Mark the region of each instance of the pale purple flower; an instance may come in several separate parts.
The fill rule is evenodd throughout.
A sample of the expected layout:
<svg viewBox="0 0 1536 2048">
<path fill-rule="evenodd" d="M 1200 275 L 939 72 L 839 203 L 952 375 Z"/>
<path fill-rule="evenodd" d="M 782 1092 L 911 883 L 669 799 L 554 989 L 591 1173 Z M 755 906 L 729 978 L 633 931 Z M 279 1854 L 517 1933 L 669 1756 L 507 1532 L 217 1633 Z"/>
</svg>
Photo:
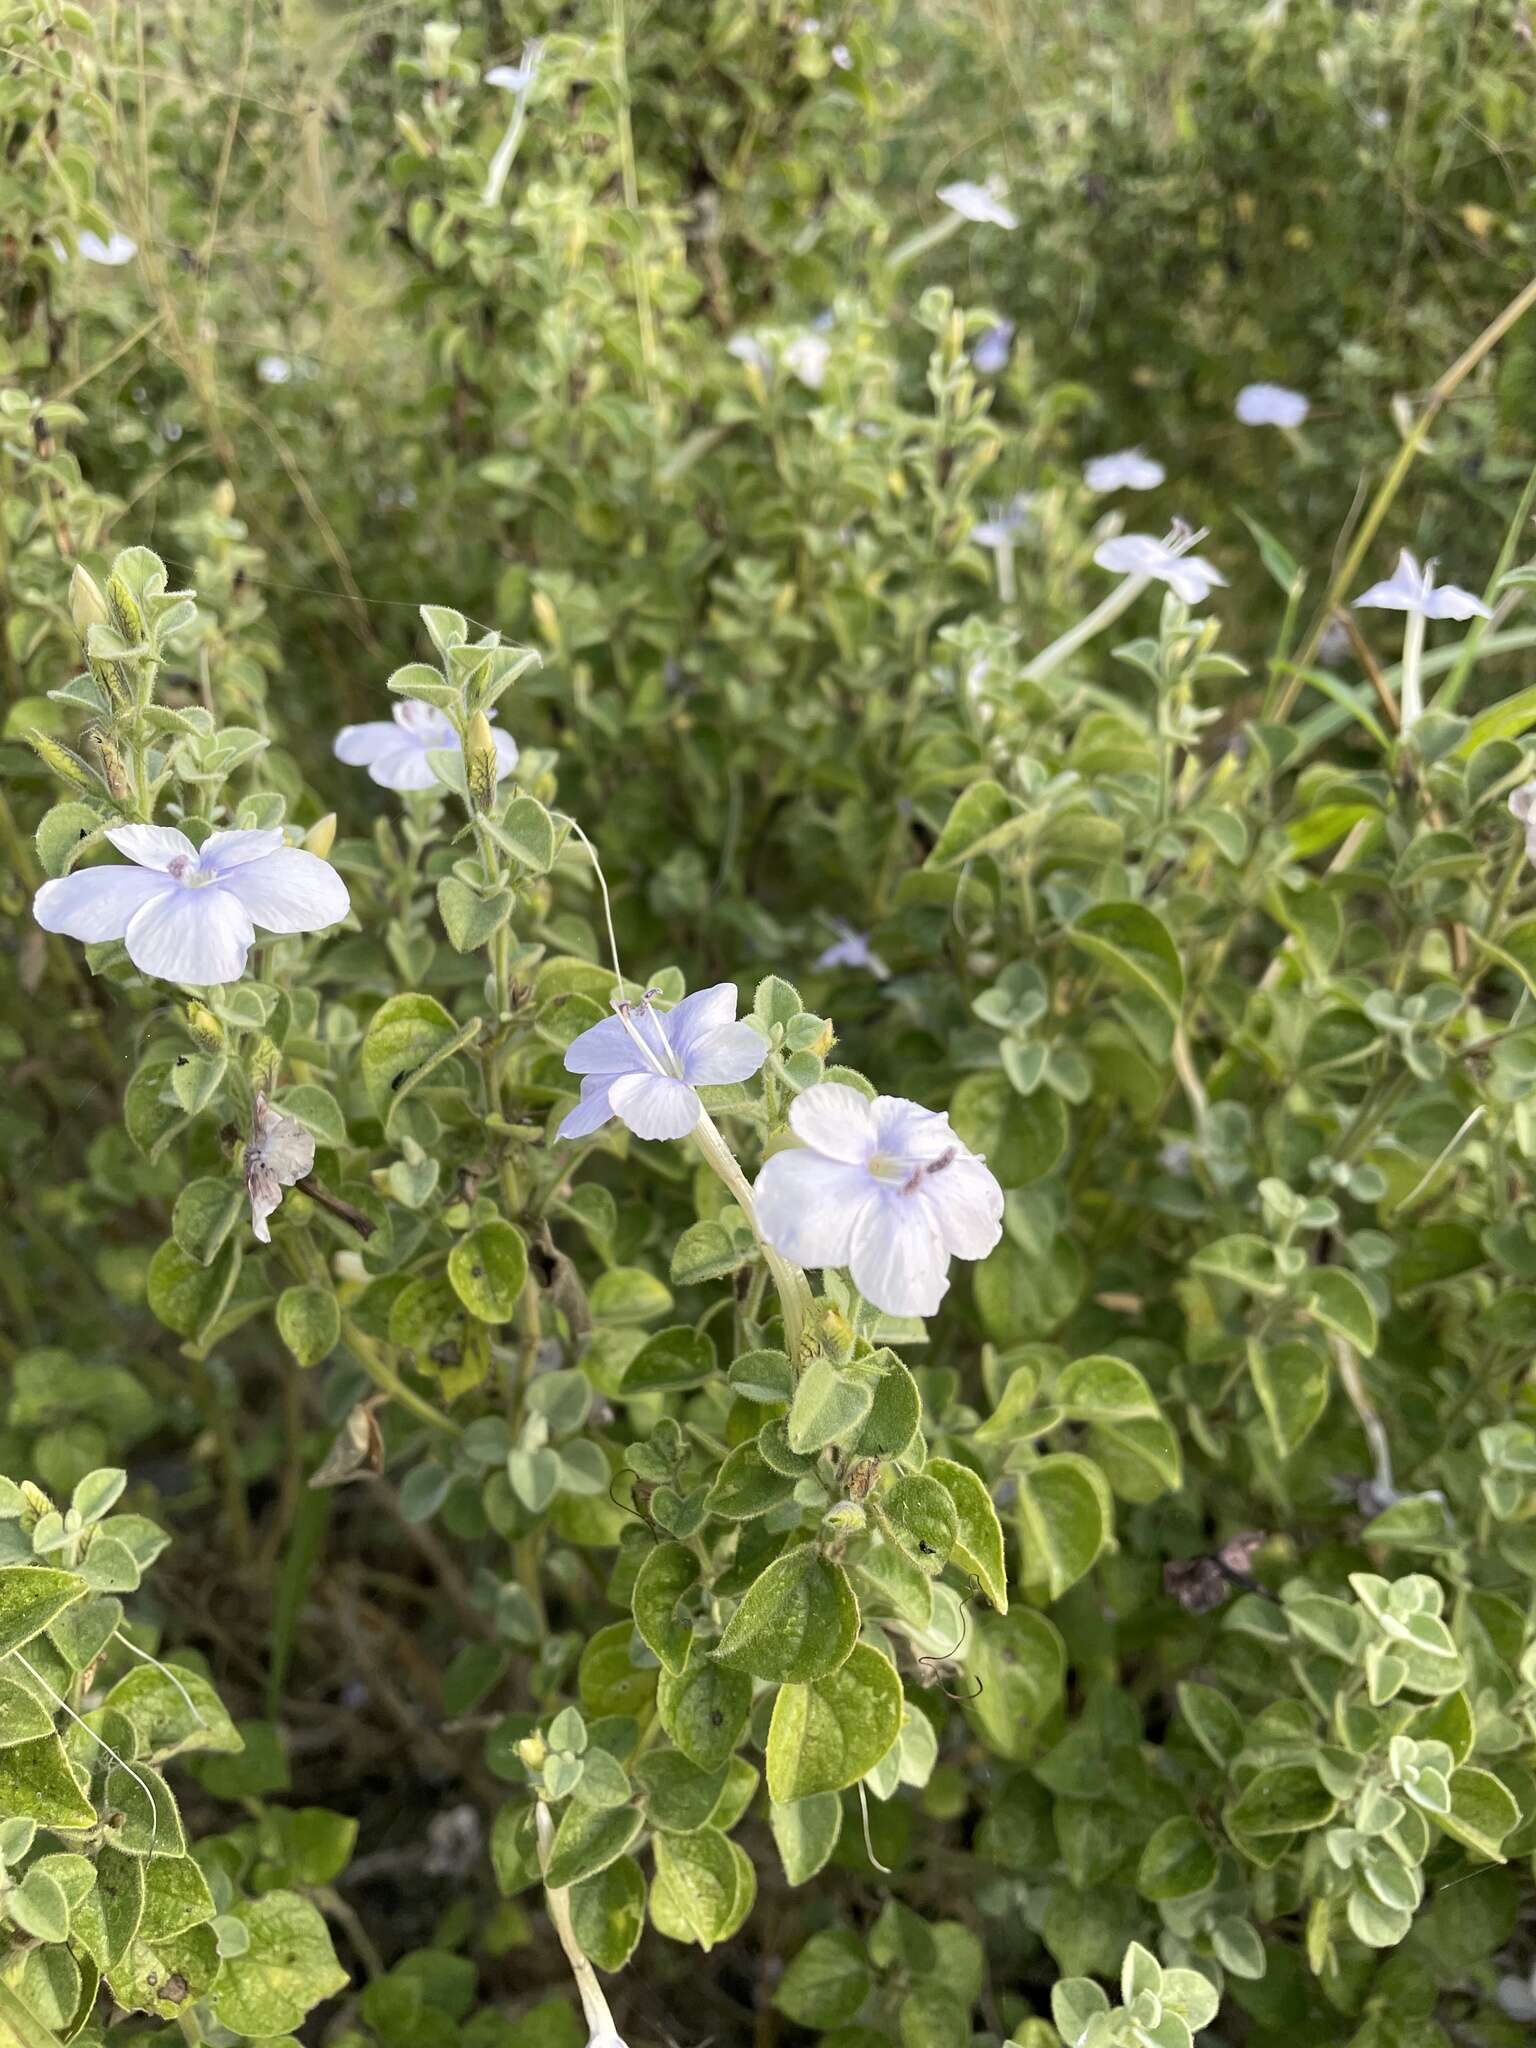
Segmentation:
<svg viewBox="0 0 1536 2048">
<path fill-rule="evenodd" d="M 281 385 L 289 382 L 293 375 L 293 366 L 290 359 L 280 354 L 272 353 L 264 355 L 257 360 L 256 373 L 259 380 L 270 385 Z"/>
<path fill-rule="evenodd" d="M 794 336 L 785 347 L 782 359 L 785 369 L 810 390 L 818 391 L 822 388 L 831 352 L 830 344 L 822 333 L 811 331 Z"/>
<path fill-rule="evenodd" d="M 34 900 L 34 914 L 43 928 L 90 944 L 122 939 L 131 962 L 145 975 L 184 985 L 205 986 L 232 982 L 242 975 L 257 926 L 279 935 L 321 930 L 345 917 L 350 907 L 347 887 L 330 864 L 308 852 L 286 846 L 280 829 L 214 831 L 198 849 L 177 829 L 135 824 L 109 829 L 105 836 L 134 866 L 92 866 L 43 884 Z"/>
<path fill-rule="evenodd" d="M 138 244 L 122 231 L 114 230 L 106 242 L 92 231 L 84 230 L 77 237 L 78 254 L 89 262 L 110 267 L 120 267 L 131 261 L 138 254 Z"/>
<path fill-rule="evenodd" d="M 1145 534 L 1122 535 L 1105 541 L 1095 550 L 1094 562 L 1114 574 L 1164 581 L 1184 603 L 1193 605 L 1204 601 L 1213 587 L 1224 585 L 1227 580 L 1204 558 L 1181 551 L 1198 537 L 1185 532 L 1170 543 Z"/>
<path fill-rule="evenodd" d="M 1353 602 L 1356 607 L 1380 608 L 1418 614 L 1426 619 L 1466 620 L 1472 617 L 1492 618 L 1490 608 L 1472 593 L 1456 585 L 1435 585 L 1433 558 L 1421 567 L 1410 551 L 1402 549 L 1392 577 L 1374 585 Z"/>
<path fill-rule="evenodd" d="M 1239 392 L 1234 413 L 1241 423 L 1256 426 L 1268 425 L 1283 428 L 1297 428 L 1304 422 L 1310 409 L 1310 402 L 1305 395 L 1275 384 L 1262 382 L 1247 385 Z"/>
<path fill-rule="evenodd" d="M 837 43 L 832 46 L 830 53 L 832 61 L 835 67 L 845 71 L 851 69 L 853 63 L 852 54 L 845 43 Z"/>
<path fill-rule="evenodd" d="M 1016 331 L 1015 323 L 1005 318 L 985 330 L 974 345 L 971 356 L 973 367 L 983 375 L 999 375 L 1006 369 Z"/>
<path fill-rule="evenodd" d="M 1008 231 L 1016 230 L 1019 224 L 1017 215 L 1005 204 L 996 185 L 958 180 L 938 190 L 937 197 L 952 212 L 972 223 L 993 225 Z"/>
<path fill-rule="evenodd" d="M 970 539 L 977 545 L 991 549 L 1012 548 L 1031 524 L 1033 499 L 1027 494 L 1019 493 L 1007 505 L 995 504 L 988 507 L 987 517 L 971 527 Z"/>
<path fill-rule="evenodd" d="M 566 1070 L 583 1077 L 580 1102 L 565 1118 L 556 1135 L 561 1139 L 589 1136 L 615 1116 L 637 1137 L 652 1139 L 678 1138 L 693 1130 L 703 1112 L 695 1088 L 744 1081 L 759 1071 L 768 1053 L 767 1041 L 747 1023 L 736 1021 L 738 991 L 728 981 L 689 995 L 665 1013 L 653 1009 L 649 993 L 639 1004 L 615 1004 L 616 1014 L 579 1035 L 565 1053 Z"/>
<path fill-rule="evenodd" d="M 1507 800 L 1509 812 L 1524 826 L 1527 857 L 1536 863 L 1536 780 L 1529 780 L 1511 792 Z"/>
<path fill-rule="evenodd" d="M 767 347 L 753 335 L 742 334 L 732 337 L 726 344 L 727 351 L 730 355 L 766 375 L 772 368 L 773 358 Z"/>
<path fill-rule="evenodd" d="M 484 74 L 484 83 L 520 96 L 527 94 L 537 75 L 541 57 L 541 43 L 535 40 L 525 45 L 520 63 L 516 66 L 500 65 L 493 67 Z"/>
<path fill-rule="evenodd" d="M 441 786 L 428 758 L 432 751 L 461 752 L 461 741 L 446 712 L 418 700 L 404 699 L 393 707 L 391 721 L 373 721 L 340 729 L 332 751 L 345 764 L 367 767 L 370 778 L 378 785 L 398 792 L 421 791 Z M 492 735 L 496 745 L 498 782 L 513 771 L 518 758 L 518 746 L 511 736 L 492 724 Z"/>
<path fill-rule="evenodd" d="M 814 963 L 817 968 L 847 967 L 866 971 L 878 979 L 888 978 L 890 971 L 884 962 L 871 948 L 867 934 L 859 932 L 842 920 L 833 918 L 831 923 L 838 936 L 835 942 L 824 949 Z"/>
<path fill-rule="evenodd" d="M 253 1233 L 261 1243 L 271 1243 L 267 1219 L 281 1204 L 283 1188 L 302 1180 L 313 1170 L 316 1139 L 303 1125 L 273 1108 L 264 1092 L 258 1090 L 255 1096 L 251 1139 L 243 1151 L 243 1172 L 251 1209 Z"/>
<path fill-rule="evenodd" d="M 886 1314 L 927 1316 L 936 1311 L 947 1289 L 950 1258 L 981 1259 L 1001 1238 L 1004 1193 L 984 1161 L 961 1144 L 945 1116 L 898 1097 L 867 1098 L 843 1084 L 823 1082 L 806 1089 L 790 1107 L 790 1126 L 803 1145 L 776 1153 L 763 1165 L 755 1186 L 759 1228 L 768 1244 L 803 1267 L 846 1267 L 863 1297 Z"/>
<path fill-rule="evenodd" d="M 1123 489 L 1142 491 L 1156 488 L 1165 481 L 1166 470 L 1139 446 L 1089 460 L 1084 466 L 1083 476 L 1086 487 L 1097 493 L 1108 493 Z"/>
</svg>

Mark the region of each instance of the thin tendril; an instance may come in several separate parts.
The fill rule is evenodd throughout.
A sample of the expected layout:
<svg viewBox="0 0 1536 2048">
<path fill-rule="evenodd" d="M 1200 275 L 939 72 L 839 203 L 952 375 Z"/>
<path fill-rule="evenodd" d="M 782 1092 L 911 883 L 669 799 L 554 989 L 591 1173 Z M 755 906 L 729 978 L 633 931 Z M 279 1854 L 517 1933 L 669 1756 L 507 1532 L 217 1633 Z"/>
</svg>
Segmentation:
<svg viewBox="0 0 1536 2048">
<path fill-rule="evenodd" d="M 566 823 L 587 850 L 600 891 L 615 981 L 615 1001 L 622 1000 L 624 985 L 612 916 L 609 893 L 600 859 L 592 843 L 575 819 L 566 814 L 556 813 L 562 822 Z"/>
<path fill-rule="evenodd" d="M 158 1839 L 158 1804 L 150 1785 L 54 1690 L 18 1649 L 11 1653 L 34 1680 L 65 1714 L 81 1728 L 92 1741 L 139 1785 L 149 1802 L 152 1817 L 153 1839 Z"/>
<path fill-rule="evenodd" d="M 868 1858 L 875 1869 L 885 1874 L 892 1874 L 891 1869 L 880 1861 L 874 1850 L 870 1832 L 868 1806 L 865 1787 L 861 1780 L 858 1787 L 864 1842 Z"/>
<path fill-rule="evenodd" d="M 948 1651 L 919 1656 L 918 1663 L 923 1667 L 930 1682 L 936 1682 L 939 1676 L 937 1666 L 954 1660 L 967 1639 L 970 1623 L 969 1605 L 980 1593 L 979 1582 L 973 1581 L 973 1589 L 960 1603 L 961 1631 L 958 1639 Z M 984 1678 L 978 1673 L 973 1675 L 976 1681 L 976 1691 L 960 1694 L 942 1686 L 945 1696 L 958 1702 L 978 1699 L 984 1690 Z"/>
<path fill-rule="evenodd" d="M 114 1638 L 133 1654 L 141 1658 L 161 1672 L 178 1692 L 200 1726 L 207 1728 L 209 1724 L 190 1694 L 177 1677 L 173 1668 L 135 1644 L 119 1629 L 114 1632 Z"/>
<path fill-rule="evenodd" d="M 608 1497 L 619 1510 L 632 1516 L 639 1521 L 654 1544 L 660 1540 L 648 1516 L 642 1514 L 638 1508 L 619 1499 L 614 1490 L 623 1473 L 623 1468 L 612 1473 L 608 1490 Z"/>
</svg>

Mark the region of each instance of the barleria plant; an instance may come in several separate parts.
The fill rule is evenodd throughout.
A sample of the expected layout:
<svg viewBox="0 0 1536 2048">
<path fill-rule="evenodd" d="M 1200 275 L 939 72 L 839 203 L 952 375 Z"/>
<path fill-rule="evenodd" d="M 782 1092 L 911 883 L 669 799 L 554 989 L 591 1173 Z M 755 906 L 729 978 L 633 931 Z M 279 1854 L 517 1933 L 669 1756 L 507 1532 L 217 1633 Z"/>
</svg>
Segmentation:
<svg viewBox="0 0 1536 2048">
<path fill-rule="evenodd" d="M 366 2048 L 1193 2048 L 1511 2048 L 1536 2014 L 1536 1232 L 1536 709 L 1529 451 L 1531 42 L 1518 8 L 1286 6 L 1079 12 L 611 1 L 355 16 L 0 2 L 0 664 L 0 1468 L 0 1810 L 0 2042 Z"/>
</svg>

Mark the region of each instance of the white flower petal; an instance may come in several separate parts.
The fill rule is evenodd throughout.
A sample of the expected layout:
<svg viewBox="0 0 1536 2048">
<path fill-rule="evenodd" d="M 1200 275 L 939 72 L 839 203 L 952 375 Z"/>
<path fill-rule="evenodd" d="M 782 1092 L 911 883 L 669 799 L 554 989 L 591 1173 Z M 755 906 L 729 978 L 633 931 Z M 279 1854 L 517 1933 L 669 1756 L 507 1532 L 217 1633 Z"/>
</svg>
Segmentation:
<svg viewBox="0 0 1536 2048">
<path fill-rule="evenodd" d="M 979 1260 L 993 1250 L 1001 1237 L 1004 1200 L 1002 1188 L 983 1161 L 968 1153 L 924 1178 L 915 1197 L 927 1204 L 936 1233 L 951 1256 Z"/>
<path fill-rule="evenodd" d="M 589 1028 L 574 1039 L 563 1056 L 567 1072 L 578 1075 L 592 1074 L 613 1076 L 653 1070 L 631 1032 L 618 1016 L 612 1016 Z M 641 1018 L 633 1015 L 630 1021 L 638 1028 Z"/>
<path fill-rule="evenodd" d="M 1298 428 L 1305 420 L 1310 409 L 1310 402 L 1305 395 L 1272 383 L 1256 383 L 1244 387 L 1238 395 L 1234 412 L 1241 423 L 1252 425 L 1271 425 L 1284 428 Z"/>
<path fill-rule="evenodd" d="M 1018 227 L 1018 218 L 988 186 L 971 181 L 955 181 L 937 191 L 937 198 L 952 211 L 970 222 L 993 225 L 1011 231 Z"/>
<path fill-rule="evenodd" d="M 137 253 L 137 244 L 122 231 L 114 230 L 109 239 L 105 242 L 91 230 L 84 230 L 77 236 L 77 245 L 80 256 L 91 262 L 112 267 L 120 267 L 133 259 Z"/>
<path fill-rule="evenodd" d="M 321 930 L 342 920 L 351 908 L 346 883 L 329 863 L 301 849 L 286 848 L 234 867 L 218 886 L 237 898 L 256 925 L 274 933 L 297 933 Z"/>
<path fill-rule="evenodd" d="M 720 1085 L 748 1080 L 759 1071 L 768 1055 L 768 1042 L 747 1022 L 739 1022 L 697 1040 L 682 1061 L 685 1079 L 692 1085 Z"/>
<path fill-rule="evenodd" d="M 175 828 L 131 824 L 108 829 L 105 836 L 116 849 L 141 866 L 166 871 L 176 859 L 196 865 L 198 852 L 187 837 Z"/>
<path fill-rule="evenodd" d="M 1489 619 L 1493 616 L 1491 609 L 1471 592 L 1459 586 L 1447 584 L 1436 586 L 1427 597 L 1424 607 L 1426 617 L 1462 621 L 1474 617 Z"/>
<path fill-rule="evenodd" d="M 823 1268 L 847 1265 L 855 1224 L 865 1205 L 879 1201 L 878 1190 L 863 1166 L 836 1160 L 810 1149 L 787 1149 L 769 1157 L 754 1184 L 759 1226 L 766 1241 L 787 1258 L 805 1267 Z"/>
<path fill-rule="evenodd" d="M 1106 540 L 1096 549 L 1093 559 L 1097 565 L 1115 574 L 1139 576 L 1161 576 L 1172 558 L 1170 550 L 1152 536 L 1141 534 L 1125 534 Z"/>
<path fill-rule="evenodd" d="M 872 1104 L 858 1091 L 841 1083 L 822 1082 L 805 1089 L 790 1106 L 789 1123 L 800 1140 L 831 1159 L 864 1166 L 876 1148 L 877 1131 Z"/>
<path fill-rule="evenodd" d="M 340 728 L 332 745 L 335 757 L 347 765 L 368 766 L 385 752 L 398 750 L 401 745 L 401 732 L 397 724 L 392 721 L 372 721 Z"/>
<path fill-rule="evenodd" d="M 1508 809 L 1520 822 L 1529 824 L 1536 813 L 1536 778 L 1521 785 L 1511 792 L 1507 800 Z"/>
<path fill-rule="evenodd" d="M 285 845 L 282 832 L 279 828 L 217 831 L 209 835 L 199 850 L 199 867 L 203 873 L 225 874 L 233 869 L 278 851 Z"/>
<path fill-rule="evenodd" d="M 613 1111 L 609 1098 L 610 1081 L 605 1077 L 590 1076 L 582 1080 L 579 1103 L 567 1115 L 556 1132 L 556 1140 L 570 1140 L 591 1135 L 612 1119 Z"/>
<path fill-rule="evenodd" d="M 498 782 L 514 771 L 519 758 L 519 748 L 514 738 L 499 727 L 492 725 L 492 734 L 497 756 L 497 778 Z"/>
<path fill-rule="evenodd" d="M 416 699 L 401 699 L 393 708 L 392 717 L 398 727 L 410 735 L 416 744 L 423 748 L 441 748 L 457 747 L 460 743 L 457 731 L 446 713 L 438 707 Z"/>
<path fill-rule="evenodd" d="M 886 1189 L 860 1212 L 854 1231 L 849 1269 L 860 1294 L 889 1315 L 926 1316 L 936 1312 L 948 1287 L 948 1256 L 934 1230 L 925 1205 L 895 1189 Z"/>
<path fill-rule="evenodd" d="M 734 1023 L 739 999 L 737 988 L 732 982 L 722 982 L 684 997 L 669 1011 L 659 1014 L 658 1023 L 667 1045 L 685 1066 L 689 1054 L 700 1040 Z"/>
<path fill-rule="evenodd" d="M 615 1115 L 638 1137 L 657 1140 L 682 1137 L 694 1128 L 703 1112 L 696 1093 L 685 1082 L 666 1076 L 647 1073 L 633 1073 L 620 1076 L 609 1085 L 609 1098 Z"/>
<path fill-rule="evenodd" d="M 875 1148 L 880 1154 L 917 1165 L 933 1161 L 947 1153 L 954 1155 L 962 1149 L 946 1114 L 931 1111 L 907 1098 L 876 1096 L 870 1107 L 875 1130 Z"/>
<path fill-rule="evenodd" d="M 132 866 L 89 867 L 44 883 L 35 895 L 33 913 L 40 927 L 89 944 L 122 938 L 134 914 L 162 893 L 180 890 L 177 882 L 155 870 Z"/>
<path fill-rule="evenodd" d="M 152 898 L 130 920 L 124 936 L 129 957 L 141 973 L 176 983 L 199 986 L 223 984 L 240 978 L 255 934 L 245 906 L 224 886 L 189 887 L 172 885 Z"/>
<path fill-rule="evenodd" d="M 1161 577 L 1184 603 L 1193 605 L 1203 602 L 1212 588 L 1226 585 L 1226 578 L 1202 557 L 1189 556 L 1173 559 L 1161 573 Z"/>
<path fill-rule="evenodd" d="M 419 792 L 441 787 L 427 758 L 427 751 L 413 741 L 403 739 L 394 749 L 377 755 L 368 768 L 369 778 L 377 785 L 398 793 Z"/>
<path fill-rule="evenodd" d="M 1162 465 L 1150 458 L 1138 447 L 1091 459 L 1084 465 L 1083 476 L 1087 488 L 1104 494 L 1121 489 L 1145 490 L 1155 488 L 1164 482 L 1166 473 Z"/>
</svg>

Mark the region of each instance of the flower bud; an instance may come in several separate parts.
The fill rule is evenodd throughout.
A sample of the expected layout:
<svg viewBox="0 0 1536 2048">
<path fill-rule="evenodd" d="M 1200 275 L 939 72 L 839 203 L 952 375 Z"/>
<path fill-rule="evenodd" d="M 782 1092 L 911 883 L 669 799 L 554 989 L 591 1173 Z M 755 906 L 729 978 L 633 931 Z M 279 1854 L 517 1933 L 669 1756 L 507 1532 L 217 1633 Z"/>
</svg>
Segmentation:
<svg viewBox="0 0 1536 2048">
<path fill-rule="evenodd" d="M 263 1034 L 255 1043 L 247 1056 L 246 1067 L 252 1086 L 267 1093 L 271 1092 L 281 1065 L 281 1052 L 270 1036 Z"/>
<path fill-rule="evenodd" d="M 475 712 L 469 724 L 464 753 L 466 776 L 471 802 L 477 812 L 487 812 L 494 806 L 499 764 L 493 733 L 484 711 Z"/>
<path fill-rule="evenodd" d="M 78 792 L 98 794 L 100 785 L 87 766 L 73 751 L 36 728 L 31 728 L 25 735 L 28 743 L 48 768 L 63 781 Z"/>
<path fill-rule="evenodd" d="M 331 812 L 324 815 L 310 827 L 302 842 L 302 849 L 323 859 L 328 857 L 335 841 L 337 825 L 337 813 Z"/>
<path fill-rule="evenodd" d="M 91 625 L 110 623 L 111 614 L 106 597 L 95 580 L 82 565 L 77 565 L 71 575 L 68 597 L 70 613 L 76 631 L 83 643 Z"/>
<path fill-rule="evenodd" d="M 188 1003 L 186 1010 L 186 1024 L 192 1038 L 201 1053 L 212 1055 L 222 1052 L 226 1046 L 226 1035 L 222 1022 L 204 1005 L 196 1001 Z"/>
<path fill-rule="evenodd" d="M 520 1760 L 530 1772 L 537 1772 L 541 1770 L 549 1754 L 548 1747 L 542 1737 L 535 1733 L 521 1739 L 516 1745 L 516 1752 Z"/>
<path fill-rule="evenodd" d="M 122 576 L 114 572 L 108 576 L 106 595 L 112 622 L 126 642 L 135 647 L 143 644 L 146 634 L 145 619 L 136 596 Z"/>
<path fill-rule="evenodd" d="M 231 518 L 235 510 L 236 502 L 235 487 L 229 479 L 223 479 L 215 488 L 212 499 L 213 508 L 217 515 L 225 520 Z"/>
<path fill-rule="evenodd" d="M 119 804 L 128 805 L 132 798 L 132 784 L 123 757 L 113 741 L 103 733 L 96 734 L 96 748 L 102 764 L 102 773 L 109 793 Z"/>
</svg>

